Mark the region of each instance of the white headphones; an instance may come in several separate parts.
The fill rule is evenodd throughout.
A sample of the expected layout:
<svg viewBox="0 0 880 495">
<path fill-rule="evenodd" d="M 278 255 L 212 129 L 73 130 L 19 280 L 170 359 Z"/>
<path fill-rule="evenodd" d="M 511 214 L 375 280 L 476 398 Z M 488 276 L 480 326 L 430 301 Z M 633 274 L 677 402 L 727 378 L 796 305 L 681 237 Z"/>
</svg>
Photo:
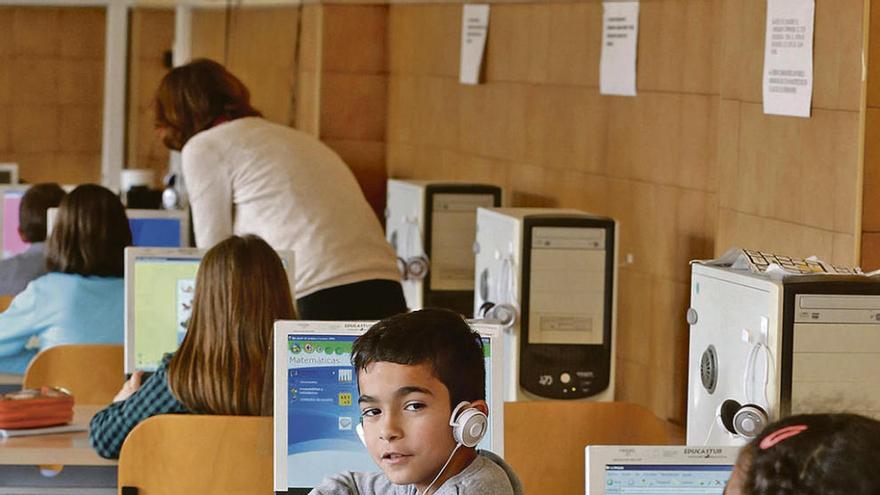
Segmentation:
<svg viewBox="0 0 880 495">
<path fill-rule="evenodd" d="M 509 329 L 513 328 L 519 316 L 519 306 L 516 302 L 516 283 L 513 254 L 511 253 L 502 257 L 499 251 L 495 251 L 495 258 L 501 260 L 501 268 L 494 288 L 496 303 L 486 302 L 480 307 L 480 315 L 488 319 L 497 320 L 504 328 Z"/>
<path fill-rule="evenodd" d="M 772 367 L 772 355 L 770 349 L 765 343 L 758 341 L 753 341 L 747 358 L 742 380 L 743 394 L 747 403 L 741 405 L 737 400 L 729 399 L 724 400 L 716 412 L 716 420 L 728 433 L 750 440 L 758 436 L 765 427 L 770 423 L 769 406 L 769 400 L 767 396 L 768 383 Z M 754 388 L 758 358 L 762 353 L 765 357 L 761 385 L 761 392 L 756 396 Z M 750 342 L 751 338 L 747 331 L 742 339 L 746 342 Z M 711 435 L 711 427 L 705 444 Z"/>
<path fill-rule="evenodd" d="M 719 407 L 717 415 L 718 420 L 729 433 L 740 436 L 748 440 L 756 438 L 769 422 L 769 416 L 764 408 L 756 404 L 742 404 L 732 399 L 726 399 Z"/>
<path fill-rule="evenodd" d="M 475 447 L 481 440 L 486 433 L 488 428 L 488 418 L 486 414 L 474 407 L 472 407 L 470 402 L 464 401 L 456 406 L 450 417 L 449 425 L 453 427 L 453 437 L 457 444 L 470 448 Z"/>
<path fill-rule="evenodd" d="M 485 435 L 488 429 L 488 419 L 487 415 L 475 407 L 471 407 L 471 402 L 463 401 L 457 405 L 451 414 L 449 424 L 452 428 L 453 438 L 459 446 L 464 446 L 469 448 L 476 447 Z M 366 446 L 363 425 L 362 421 L 356 425 L 356 433 L 361 442 Z"/>
<path fill-rule="evenodd" d="M 404 217 L 403 222 L 404 235 L 403 250 L 398 250 L 398 264 L 403 280 L 423 280 L 429 271 L 429 261 L 424 250 L 422 238 L 416 217 Z"/>
</svg>

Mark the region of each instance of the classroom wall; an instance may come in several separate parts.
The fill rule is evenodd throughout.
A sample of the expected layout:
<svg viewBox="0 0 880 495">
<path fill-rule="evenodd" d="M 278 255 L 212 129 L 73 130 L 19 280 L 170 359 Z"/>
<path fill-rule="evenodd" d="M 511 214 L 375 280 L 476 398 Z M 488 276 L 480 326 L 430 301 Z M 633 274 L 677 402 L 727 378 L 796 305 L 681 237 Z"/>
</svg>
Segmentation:
<svg viewBox="0 0 880 495">
<path fill-rule="evenodd" d="M 338 153 L 349 165 L 361 186 L 368 201 L 380 217 L 384 211 L 386 179 L 385 164 L 385 137 L 388 100 L 387 31 L 388 5 L 325 5 L 311 4 L 304 7 L 300 50 L 297 95 L 297 127 L 318 137 Z"/>
<path fill-rule="evenodd" d="M 863 41 L 863 0 L 841 0 L 834 2 L 816 2 L 813 104 L 812 116 L 808 119 L 764 115 L 762 109 L 763 42 L 766 8 L 762 0 L 725 1 L 721 99 L 719 126 L 719 200 L 716 255 L 732 244 L 800 256 L 816 255 L 825 260 L 850 266 L 858 265 L 858 223 L 860 219 L 860 166 L 861 52 Z"/>
<path fill-rule="evenodd" d="M 637 98 L 599 96 L 598 83 L 602 6 L 598 1 L 522 4 L 505 2 L 492 4 L 484 84 L 475 87 L 457 84 L 462 6 L 454 3 L 392 4 L 388 22 L 389 68 L 387 163 L 389 177 L 456 179 L 494 182 L 506 188 L 509 205 L 572 207 L 617 218 L 621 225 L 618 314 L 618 398 L 649 406 L 657 415 L 681 422 L 686 416 L 688 328 L 684 316 L 689 300 L 689 260 L 712 257 L 734 246 L 773 250 L 796 256 L 818 255 L 836 263 L 857 264 L 860 186 L 859 135 L 861 29 L 863 0 L 817 3 L 814 111 L 812 119 L 763 116 L 761 83 L 766 2 L 758 0 L 658 0 L 641 2 Z"/>
<path fill-rule="evenodd" d="M 161 80 L 167 72 L 165 65 L 165 54 L 173 47 L 175 16 L 173 9 L 160 9 L 139 7 L 132 9 L 130 20 L 130 43 L 128 65 L 128 88 L 126 168 L 146 168 L 154 170 L 157 182 L 154 186 L 159 187 L 159 182 L 168 171 L 169 153 L 156 134 L 154 123 L 153 98 Z"/>
<path fill-rule="evenodd" d="M 29 182 L 54 181 L 65 183 L 93 182 L 100 181 L 102 124 L 105 16 L 102 8 L 65 8 L 0 6 L 0 126 L 0 162 L 19 162 L 21 179 Z"/>
<path fill-rule="evenodd" d="M 864 166 L 862 190 L 863 203 L 861 229 L 862 239 L 861 243 L 862 265 L 867 269 L 873 270 L 880 269 L 880 193 L 880 122 L 880 8 L 870 9 L 870 14 L 868 22 L 869 34 L 867 59 L 866 104 L 864 138 Z"/>
</svg>

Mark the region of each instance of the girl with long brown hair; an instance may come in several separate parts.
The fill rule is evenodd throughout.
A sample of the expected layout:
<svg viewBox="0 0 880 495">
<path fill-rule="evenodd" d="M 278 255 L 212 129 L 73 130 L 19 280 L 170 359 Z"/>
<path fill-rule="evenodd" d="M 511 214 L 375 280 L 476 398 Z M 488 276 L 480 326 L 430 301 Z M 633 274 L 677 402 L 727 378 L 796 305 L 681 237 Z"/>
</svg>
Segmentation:
<svg viewBox="0 0 880 495">
<path fill-rule="evenodd" d="M 15 297 L 6 311 L 0 314 L 0 372 L 22 374 L 35 354 L 41 350 L 64 344 L 122 344 L 124 334 L 124 248 L 131 244 L 131 232 L 124 208 L 117 196 L 106 188 L 92 183 L 77 187 L 61 201 L 53 230 L 46 244 L 46 266 L 48 273 L 32 281 Z"/>
<path fill-rule="evenodd" d="M 137 373 L 126 383 L 111 405 L 97 414 L 91 421 L 90 438 L 92 445 L 102 457 L 117 458 L 126 436 L 138 423 L 154 415 L 168 413 L 186 413 L 232 415 L 272 415 L 271 402 L 263 398 L 272 393 L 268 377 L 272 362 L 271 345 L 274 320 L 296 318 L 285 269 L 276 252 L 260 237 L 249 235 L 244 237 L 233 236 L 219 243 L 205 254 L 198 271 L 192 313 L 184 340 L 176 353 L 165 357 L 156 372 L 141 385 L 141 375 Z"/>
</svg>

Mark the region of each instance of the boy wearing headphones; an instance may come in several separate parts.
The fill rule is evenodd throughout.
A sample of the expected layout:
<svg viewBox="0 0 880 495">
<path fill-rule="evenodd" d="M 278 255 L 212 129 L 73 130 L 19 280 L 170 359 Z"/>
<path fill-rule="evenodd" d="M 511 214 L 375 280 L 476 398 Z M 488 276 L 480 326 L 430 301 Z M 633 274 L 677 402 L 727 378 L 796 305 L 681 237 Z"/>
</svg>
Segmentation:
<svg viewBox="0 0 880 495">
<path fill-rule="evenodd" d="M 447 495 L 470 494 L 495 495 L 522 495 L 522 485 L 510 467 L 498 456 L 474 448 L 486 431 L 489 411 L 485 399 L 485 370 L 481 339 L 458 314 L 447 310 L 427 309 L 411 313 L 398 315 L 380 321 L 354 342 L 352 359 L 358 373 L 359 403 L 363 418 L 358 430 L 371 456 L 383 472 L 369 473 L 343 472 L 330 477 L 312 491 L 311 495 Z"/>
</svg>

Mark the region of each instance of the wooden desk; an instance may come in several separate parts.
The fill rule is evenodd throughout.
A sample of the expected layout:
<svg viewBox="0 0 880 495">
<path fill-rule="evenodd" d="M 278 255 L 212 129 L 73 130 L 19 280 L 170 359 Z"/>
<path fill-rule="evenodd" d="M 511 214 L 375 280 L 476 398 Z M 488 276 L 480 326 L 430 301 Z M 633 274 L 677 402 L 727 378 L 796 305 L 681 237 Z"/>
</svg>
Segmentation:
<svg viewBox="0 0 880 495">
<path fill-rule="evenodd" d="M 89 444 L 87 431 L 79 432 L 7 438 L 0 441 L 0 465 L 49 465 L 58 464 L 68 466 L 111 466 L 116 465 L 117 461 L 104 459 L 97 455 Z M 74 406 L 74 423 L 87 425 L 90 420 L 102 407 L 98 406 Z"/>
</svg>

